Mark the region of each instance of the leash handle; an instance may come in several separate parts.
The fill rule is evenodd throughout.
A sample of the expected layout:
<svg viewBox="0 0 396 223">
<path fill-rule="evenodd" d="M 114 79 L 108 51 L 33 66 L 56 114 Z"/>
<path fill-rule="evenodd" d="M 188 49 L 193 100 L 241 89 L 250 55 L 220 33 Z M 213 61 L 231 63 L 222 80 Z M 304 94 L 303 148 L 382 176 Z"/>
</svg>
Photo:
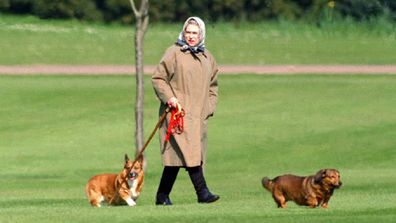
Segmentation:
<svg viewBox="0 0 396 223">
<path fill-rule="evenodd" d="M 180 134 L 183 132 L 184 128 L 184 119 L 185 113 L 184 109 L 181 108 L 180 104 L 177 104 L 177 107 L 172 109 L 171 112 L 171 117 L 169 123 L 165 140 L 166 142 L 169 141 L 171 135 L 176 134 Z"/>
</svg>

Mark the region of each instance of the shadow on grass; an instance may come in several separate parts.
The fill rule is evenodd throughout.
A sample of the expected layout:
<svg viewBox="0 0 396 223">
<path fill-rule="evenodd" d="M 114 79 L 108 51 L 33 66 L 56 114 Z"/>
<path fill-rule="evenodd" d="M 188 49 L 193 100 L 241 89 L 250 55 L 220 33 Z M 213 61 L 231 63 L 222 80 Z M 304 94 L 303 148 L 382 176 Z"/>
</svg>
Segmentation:
<svg viewBox="0 0 396 223">
<path fill-rule="evenodd" d="M 20 199 L 4 201 L 0 201 L 0 209 L 6 209 L 10 208 L 11 209 L 15 208 L 28 207 L 50 207 L 59 206 L 63 207 L 68 206 L 82 206 L 87 205 L 87 201 L 84 199 L 55 199 L 51 198 L 45 199 L 41 198 L 43 199 Z"/>
</svg>

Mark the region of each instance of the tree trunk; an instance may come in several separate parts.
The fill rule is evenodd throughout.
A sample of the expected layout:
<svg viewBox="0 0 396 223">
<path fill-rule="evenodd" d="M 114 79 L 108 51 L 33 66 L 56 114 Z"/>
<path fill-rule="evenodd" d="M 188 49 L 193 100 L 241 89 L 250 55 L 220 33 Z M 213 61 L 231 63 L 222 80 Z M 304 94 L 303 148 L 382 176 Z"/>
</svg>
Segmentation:
<svg viewBox="0 0 396 223">
<path fill-rule="evenodd" d="M 136 88 L 135 121 L 136 125 L 135 130 L 135 145 L 136 147 L 135 154 L 139 153 L 144 144 L 143 116 L 144 108 L 144 71 L 143 64 L 144 35 L 147 30 L 149 17 L 148 14 L 148 0 L 141 0 L 140 8 L 137 12 L 134 2 L 134 0 L 130 0 L 131 5 L 136 18 L 135 35 L 135 55 L 136 77 Z"/>
</svg>

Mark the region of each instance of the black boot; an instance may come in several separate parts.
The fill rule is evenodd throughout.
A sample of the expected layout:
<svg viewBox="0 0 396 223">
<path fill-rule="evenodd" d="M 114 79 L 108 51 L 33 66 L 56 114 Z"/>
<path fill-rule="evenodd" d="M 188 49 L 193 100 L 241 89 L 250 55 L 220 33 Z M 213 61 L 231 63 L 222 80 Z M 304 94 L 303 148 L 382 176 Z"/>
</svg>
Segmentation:
<svg viewBox="0 0 396 223">
<path fill-rule="evenodd" d="M 157 191 L 156 200 L 155 204 L 158 205 L 172 205 L 172 203 L 169 197 L 169 195 L 172 189 L 174 183 L 178 174 L 180 168 L 178 167 L 165 166 L 163 170 L 163 171 L 159 187 Z"/>
<path fill-rule="evenodd" d="M 200 203 L 211 203 L 217 201 L 220 197 L 217 195 L 212 194 L 209 190 L 206 184 L 201 165 L 196 167 L 188 167 L 186 168 L 189 174 L 191 180 L 193 184 L 197 195 L 198 201 Z"/>
</svg>

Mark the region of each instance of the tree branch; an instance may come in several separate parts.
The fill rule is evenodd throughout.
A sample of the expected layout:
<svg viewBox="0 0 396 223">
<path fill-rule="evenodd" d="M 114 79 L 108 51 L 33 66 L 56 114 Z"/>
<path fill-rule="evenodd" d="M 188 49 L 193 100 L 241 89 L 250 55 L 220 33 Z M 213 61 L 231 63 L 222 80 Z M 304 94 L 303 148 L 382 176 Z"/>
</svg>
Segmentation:
<svg viewBox="0 0 396 223">
<path fill-rule="evenodd" d="M 135 5 L 134 0 L 130 0 L 130 3 L 133 11 L 136 17 L 140 17 L 141 16 L 140 12 L 138 12 Z"/>
<path fill-rule="evenodd" d="M 144 16 L 142 26 L 143 34 L 145 34 L 147 30 L 149 21 L 149 17 L 148 16 Z"/>
<path fill-rule="evenodd" d="M 140 9 L 140 14 L 141 12 L 143 16 L 147 16 L 148 14 L 149 4 L 148 2 L 150 1 L 146 0 L 142 0 L 141 6 Z"/>
</svg>

